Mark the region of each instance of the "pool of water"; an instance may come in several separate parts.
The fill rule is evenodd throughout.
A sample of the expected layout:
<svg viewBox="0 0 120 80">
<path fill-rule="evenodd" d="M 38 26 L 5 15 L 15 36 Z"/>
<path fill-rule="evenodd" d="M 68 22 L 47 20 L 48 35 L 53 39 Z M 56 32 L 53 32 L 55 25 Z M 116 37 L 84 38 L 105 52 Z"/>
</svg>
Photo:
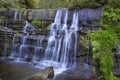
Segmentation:
<svg viewBox="0 0 120 80">
<path fill-rule="evenodd" d="M 38 67 L 31 66 L 31 64 L 30 63 L 22 62 L 18 62 L 8 61 L 0 60 L 0 79 L 3 80 L 28 80 L 28 78 L 29 78 L 35 74 L 41 71 L 42 70 Z M 69 74 L 66 72 L 62 72 L 64 73 L 56 74 L 55 75 L 53 79 L 47 79 L 50 80 L 97 80 L 93 78 L 92 79 L 88 78 L 89 79 L 80 78 L 79 76 L 75 76 L 70 73 Z M 58 69 L 58 73 L 62 71 Z M 43 64 L 41 63 L 43 66 L 44 64 L 43 62 Z M 57 72 L 57 69 L 56 70 Z"/>
</svg>

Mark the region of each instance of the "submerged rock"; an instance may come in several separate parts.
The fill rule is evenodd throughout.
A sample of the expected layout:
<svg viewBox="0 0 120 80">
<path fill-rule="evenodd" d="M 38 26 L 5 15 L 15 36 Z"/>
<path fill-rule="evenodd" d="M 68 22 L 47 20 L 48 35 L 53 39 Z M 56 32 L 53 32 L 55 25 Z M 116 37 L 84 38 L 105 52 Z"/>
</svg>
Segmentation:
<svg viewBox="0 0 120 80">
<path fill-rule="evenodd" d="M 45 80 L 49 78 L 53 78 L 54 76 L 54 71 L 52 66 L 48 66 L 50 67 L 46 67 L 46 68 L 42 70 L 38 73 L 34 75 L 30 78 L 27 80 Z"/>
</svg>

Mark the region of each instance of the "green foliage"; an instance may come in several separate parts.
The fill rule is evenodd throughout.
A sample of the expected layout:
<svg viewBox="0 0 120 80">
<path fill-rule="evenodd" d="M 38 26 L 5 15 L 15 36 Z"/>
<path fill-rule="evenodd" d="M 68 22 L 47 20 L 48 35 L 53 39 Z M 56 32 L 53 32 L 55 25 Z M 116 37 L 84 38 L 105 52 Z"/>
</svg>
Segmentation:
<svg viewBox="0 0 120 80">
<path fill-rule="evenodd" d="M 107 3 L 109 4 L 106 4 L 114 8 L 119 8 L 120 6 L 120 0 L 108 0 Z"/>
<path fill-rule="evenodd" d="M 44 30 L 47 28 L 46 23 L 46 21 L 33 20 L 32 23 L 33 26 L 37 28 L 40 28 Z"/>
<path fill-rule="evenodd" d="M 19 5 L 17 5 L 18 1 L 16 0 L 0 0 L 0 10 L 6 10 L 14 8 L 19 8 Z"/>
<path fill-rule="evenodd" d="M 80 38 L 81 38 L 79 42 L 79 44 L 83 46 L 83 48 L 84 46 L 87 51 L 88 48 L 88 44 L 89 46 L 90 41 L 87 36 L 83 35 L 83 37 L 81 34 Z M 84 43 L 84 44 L 83 45 L 83 43 Z"/>
<path fill-rule="evenodd" d="M 19 5 L 23 8 L 31 9 L 35 8 L 34 2 L 35 4 L 34 0 L 19 0 Z"/>
<path fill-rule="evenodd" d="M 99 80 L 101 78 L 105 78 L 105 80 L 116 80 L 118 79 L 114 76 L 113 75 L 112 71 L 113 71 L 114 64 L 113 63 L 111 52 L 107 51 L 105 51 L 101 53 L 103 54 L 101 55 L 100 56 L 100 65 L 101 77 L 100 75 Z M 106 54 L 106 52 L 107 52 L 107 53 Z"/>
<path fill-rule="evenodd" d="M 58 8 L 87 8 L 85 7 L 90 8 L 94 8 L 105 5 L 106 4 L 113 7 L 114 8 L 118 7 L 120 6 L 119 2 L 120 4 L 120 0 L 0 0 L 0 9 L 4 10 L 9 9 L 17 9 L 26 8 L 28 9 L 33 8 L 31 9 L 36 8 L 43 9 Z"/>
<path fill-rule="evenodd" d="M 34 1 L 35 0 L 0 0 L 0 10 L 9 10 L 14 9 L 12 10 L 16 9 L 27 8 L 27 9 L 30 8 L 35 8 Z"/>
<path fill-rule="evenodd" d="M 120 4 L 120 0 L 109 0 L 108 3 L 104 8 L 103 17 L 100 23 L 100 26 L 104 29 L 109 28 L 107 27 L 112 27 L 112 29 L 114 29 L 116 33 L 116 35 L 120 43 L 120 21 L 119 23 L 120 19 L 120 6 L 119 8 Z"/>
<path fill-rule="evenodd" d="M 93 54 L 93 58 L 96 62 L 98 59 L 101 73 L 99 79 L 104 78 L 106 79 L 104 80 L 117 80 L 116 77 L 113 76 L 112 71 L 114 66 L 112 58 L 112 51 L 111 53 L 112 48 L 116 47 L 115 43 L 116 39 L 116 35 L 114 31 L 114 29 L 113 29 L 109 27 L 109 28 L 106 29 L 108 30 L 100 30 L 94 33 L 89 33 L 88 35 L 90 38 L 92 42 L 93 49 L 92 50 Z"/>
<path fill-rule="evenodd" d="M 94 8 L 105 5 L 106 4 L 110 6 L 116 7 L 120 6 L 119 2 L 120 4 L 120 0 L 34 0 L 35 4 L 36 4 L 37 8 L 43 8 L 41 9 L 45 8 L 43 9 L 54 8 L 87 8 L 85 7 L 90 8 Z"/>
<path fill-rule="evenodd" d="M 106 80 L 120 80 L 120 79 L 115 77 L 112 72 L 114 65 L 112 58 L 113 57 L 112 52 L 111 53 L 112 48 L 116 47 L 116 43 L 115 42 L 117 37 L 120 43 L 120 22 L 119 24 L 120 18 L 120 6 L 119 8 L 120 4 L 119 5 L 120 1 L 120 0 L 108 0 L 107 3 L 108 4 L 104 6 L 103 17 L 100 23 L 100 26 L 103 27 L 101 28 L 106 30 L 100 30 L 94 33 L 91 33 L 88 35 L 91 39 L 93 47 L 92 51 L 93 53 L 93 58 L 95 61 L 99 61 L 99 64 L 101 73 L 99 79 L 104 78 Z"/>
<path fill-rule="evenodd" d="M 115 30 L 118 41 L 120 42 L 120 23 L 118 26 L 117 24 L 114 28 L 114 30 Z"/>
<path fill-rule="evenodd" d="M 20 33 L 16 32 L 18 33 L 15 33 L 15 36 L 18 37 L 20 36 Z"/>
<path fill-rule="evenodd" d="M 39 28 L 41 23 L 41 21 L 35 20 L 33 22 L 32 20 L 32 25 L 37 28 Z"/>
<path fill-rule="evenodd" d="M 0 19 L 0 25 L 4 25 L 5 20 L 4 19 Z"/>
<path fill-rule="evenodd" d="M 43 8 L 41 9 L 55 8 L 83 8 L 87 7 L 88 9 L 88 7 L 93 8 L 95 8 L 99 6 L 102 6 L 104 2 L 105 4 L 106 0 L 34 0 L 35 2 L 36 8 L 41 8 L 39 9 Z"/>
<path fill-rule="evenodd" d="M 115 26 L 119 24 L 120 18 L 120 8 L 113 8 L 109 6 L 105 6 L 105 8 L 103 14 L 103 22 L 101 23 L 106 24 L 110 26 Z M 113 24 L 113 22 L 114 22 L 114 23 Z"/>
</svg>

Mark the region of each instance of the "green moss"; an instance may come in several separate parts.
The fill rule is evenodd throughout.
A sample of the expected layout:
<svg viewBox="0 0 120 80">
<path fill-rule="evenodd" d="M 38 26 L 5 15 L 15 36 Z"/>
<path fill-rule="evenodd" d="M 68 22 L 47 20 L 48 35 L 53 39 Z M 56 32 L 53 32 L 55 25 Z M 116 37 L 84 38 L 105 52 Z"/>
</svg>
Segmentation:
<svg viewBox="0 0 120 80">
<path fill-rule="evenodd" d="M 18 33 L 15 33 L 15 36 L 18 37 L 20 36 L 20 33 L 16 32 Z"/>
<path fill-rule="evenodd" d="M 36 9 L 34 8 L 39 9 L 49 9 L 53 8 L 51 9 L 58 8 L 73 8 L 71 9 L 78 8 L 76 9 L 85 8 L 94 8 L 98 7 L 103 6 L 106 4 L 115 8 L 119 6 L 120 6 L 120 0 L 0 0 L 0 8 L 1 10 L 5 9 L 3 10 L 12 9 L 20 9 L 24 8 L 29 9 Z"/>
<path fill-rule="evenodd" d="M 4 19 L 0 19 L 0 24 L 3 25 L 4 25 L 5 20 Z"/>
<path fill-rule="evenodd" d="M 41 22 L 37 20 L 33 20 L 35 21 L 32 21 L 32 25 L 37 28 L 41 27 L 40 26 Z"/>
</svg>

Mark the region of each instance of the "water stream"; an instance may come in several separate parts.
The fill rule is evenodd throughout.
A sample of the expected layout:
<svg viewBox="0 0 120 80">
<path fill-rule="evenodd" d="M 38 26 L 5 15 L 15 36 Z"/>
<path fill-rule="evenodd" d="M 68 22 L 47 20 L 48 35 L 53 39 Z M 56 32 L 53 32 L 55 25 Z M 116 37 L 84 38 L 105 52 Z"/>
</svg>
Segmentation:
<svg viewBox="0 0 120 80">
<path fill-rule="evenodd" d="M 45 54 L 44 58 L 40 63 L 38 66 L 38 67 L 41 66 L 53 66 L 57 73 L 61 73 L 61 72 L 70 68 L 71 70 L 71 68 L 75 68 L 76 66 L 76 58 L 77 42 L 77 38 L 78 22 L 78 13 L 76 10 L 73 14 L 73 20 L 71 26 L 68 26 L 67 24 L 68 14 L 68 10 L 65 11 L 65 14 L 63 20 L 64 21 L 62 24 L 61 20 L 62 22 L 62 10 L 58 10 L 56 14 L 54 23 L 52 23 L 50 32 L 48 40 L 47 46 L 45 50 Z"/>
<path fill-rule="evenodd" d="M 118 48 L 119 52 L 120 50 L 120 44 L 117 38 L 116 40 L 116 44 Z"/>
<path fill-rule="evenodd" d="M 7 33 L 7 32 L 6 30 L 4 35 L 5 37 L 4 36 L 5 40 L 4 45 L 4 49 L 3 58 L 6 58 L 7 56 L 8 42 L 9 44 Z M 5 25 L 5 27 L 8 27 L 8 23 L 6 18 Z"/>
<path fill-rule="evenodd" d="M 34 36 L 36 32 L 35 33 L 35 28 L 28 22 L 26 20 L 23 30 L 23 34 L 21 35 L 19 43 L 16 43 L 16 36 L 13 37 L 13 42 L 12 57 L 16 59 L 17 62 L 22 61 L 28 59 L 28 58 L 31 59 L 32 62 L 37 61 L 37 63 L 36 67 L 43 68 L 47 67 L 48 66 L 53 66 L 55 71 L 55 73 L 62 73 L 60 72 L 64 71 L 68 69 L 71 69 L 76 67 L 76 60 L 77 42 L 78 42 L 77 40 L 78 22 L 78 13 L 75 9 L 72 20 L 73 19 L 71 23 L 71 26 L 68 26 L 68 10 L 64 10 L 65 12 L 64 14 L 63 10 L 58 10 L 56 13 L 55 19 L 51 26 L 50 30 L 47 45 L 45 49 L 43 46 L 43 41 L 45 37 L 43 36 L 41 36 L 37 37 L 37 39 L 33 45 L 29 44 L 29 38 L 31 35 Z M 15 12 L 15 16 L 14 19 L 16 19 L 17 12 Z M 16 48 L 17 47 L 19 48 Z"/>
<path fill-rule="evenodd" d="M 19 11 L 15 11 L 14 14 L 14 20 L 21 20 L 22 19 L 22 15 L 21 11 L 17 12 Z"/>
</svg>

